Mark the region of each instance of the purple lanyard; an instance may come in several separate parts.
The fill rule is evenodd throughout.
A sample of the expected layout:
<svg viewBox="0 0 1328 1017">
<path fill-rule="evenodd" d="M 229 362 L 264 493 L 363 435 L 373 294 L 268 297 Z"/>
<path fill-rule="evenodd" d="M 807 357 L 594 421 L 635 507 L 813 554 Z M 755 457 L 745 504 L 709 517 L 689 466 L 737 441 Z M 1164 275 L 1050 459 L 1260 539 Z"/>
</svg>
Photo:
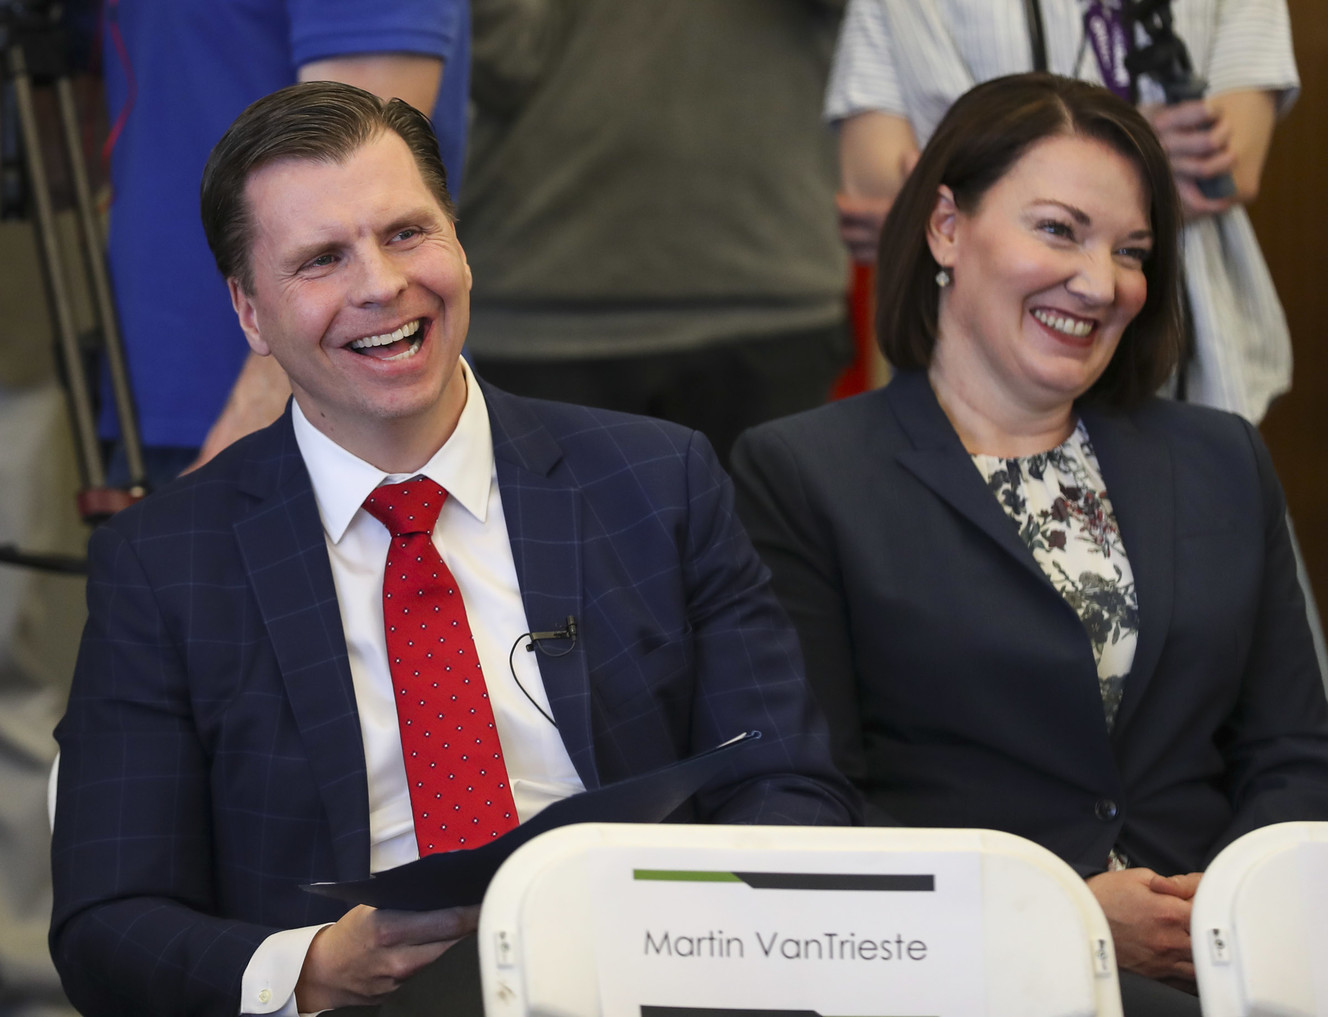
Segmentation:
<svg viewBox="0 0 1328 1017">
<path fill-rule="evenodd" d="M 1125 62 L 1131 50 L 1131 43 L 1122 14 L 1122 0 L 1092 0 L 1084 15 L 1084 26 L 1086 35 L 1096 58 L 1103 83 L 1118 96 L 1127 101 L 1133 101 L 1131 78 Z"/>
</svg>

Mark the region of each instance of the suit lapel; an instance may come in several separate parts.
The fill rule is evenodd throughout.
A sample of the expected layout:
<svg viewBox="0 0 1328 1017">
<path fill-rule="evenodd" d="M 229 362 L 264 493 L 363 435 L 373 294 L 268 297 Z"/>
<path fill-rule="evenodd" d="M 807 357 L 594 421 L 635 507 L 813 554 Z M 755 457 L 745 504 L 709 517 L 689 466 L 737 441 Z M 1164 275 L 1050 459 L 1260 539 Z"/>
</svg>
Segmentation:
<svg viewBox="0 0 1328 1017">
<path fill-rule="evenodd" d="M 913 446 L 897 454 L 900 464 L 968 521 L 991 538 L 993 542 L 1046 585 L 1051 592 L 1056 592 L 1021 539 L 1017 530 L 986 485 L 936 399 L 924 371 L 911 371 L 898 374 L 886 388 L 886 396 L 897 421 Z"/>
<path fill-rule="evenodd" d="M 511 549 L 528 622 L 536 631 L 560 628 L 569 616 L 580 621 L 583 616 L 581 495 L 576 485 L 553 473 L 564 453 L 527 402 L 484 385 L 483 390 L 490 417 L 498 479 Z M 537 653 L 539 669 L 560 735 L 583 784 L 590 790 L 600 785 L 592 745 L 588 667 L 583 643 L 579 638 L 568 653 L 558 656 Z"/>
<path fill-rule="evenodd" d="M 1140 630 L 1133 664 L 1125 683 L 1122 702 L 1114 730 L 1114 738 L 1126 727 L 1156 669 L 1171 622 L 1173 603 L 1175 535 L 1174 470 L 1167 444 L 1144 434 L 1129 417 L 1085 408 L 1082 415 L 1097 456 L 1134 579 L 1139 604 Z"/>
<path fill-rule="evenodd" d="M 1129 417 L 1087 407 L 1080 410 L 1095 450 L 1134 577 L 1140 612 L 1139 640 L 1112 737 L 1119 738 L 1152 677 L 1163 649 L 1173 608 L 1175 511 L 1172 461 L 1165 444 L 1144 434 Z M 1064 602 L 1034 560 L 976 470 L 934 396 L 924 372 L 900 372 L 885 391 L 896 418 L 914 446 L 899 453 L 899 462 L 924 484 L 1045 583 L 1060 603 Z"/>
<path fill-rule="evenodd" d="M 368 789 L 361 734 L 337 598 L 315 497 L 294 437 L 289 410 L 269 431 L 271 438 L 246 465 L 240 488 L 258 499 L 253 511 L 233 526 L 303 744 L 327 814 L 340 879 L 364 878 L 369 865 Z"/>
</svg>

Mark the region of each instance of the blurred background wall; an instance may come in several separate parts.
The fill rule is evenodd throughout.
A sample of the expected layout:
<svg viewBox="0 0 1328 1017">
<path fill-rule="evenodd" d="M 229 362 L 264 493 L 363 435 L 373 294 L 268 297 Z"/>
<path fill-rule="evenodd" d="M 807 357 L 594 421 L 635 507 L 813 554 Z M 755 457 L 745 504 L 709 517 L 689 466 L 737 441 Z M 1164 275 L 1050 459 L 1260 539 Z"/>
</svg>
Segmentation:
<svg viewBox="0 0 1328 1017">
<path fill-rule="evenodd" d="M 1322 615 L 1328 615 L 1328 463 L 1324 442 L 1328 439 L 1328 22 L 1322 0 L 1289 0 L 1296 52 L 1303 88 L 1299 103 L 1277 129 L 1259 197 L 1250 212 L 1287 313 L 1294 344 L 1295 366 L 1292 392 L 1275 403 L 1261 427 L 1282 479 Z"/>
</svg>

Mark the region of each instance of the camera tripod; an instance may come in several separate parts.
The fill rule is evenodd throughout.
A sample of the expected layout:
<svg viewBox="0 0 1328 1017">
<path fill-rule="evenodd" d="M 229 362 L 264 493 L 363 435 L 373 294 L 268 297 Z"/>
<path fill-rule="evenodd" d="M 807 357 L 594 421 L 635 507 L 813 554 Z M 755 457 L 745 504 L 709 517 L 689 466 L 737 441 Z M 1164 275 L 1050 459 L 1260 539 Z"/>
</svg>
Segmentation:
<svg viewBox="0 0 1328 1017">
<path fill-rule="evenodd" d="M 0 132 L 6 151 L 2 216 L 29 217 L 34 230 L 55 340 L 57 364 L 69 407 L 81 484 L 77 497 L 79 515 L 88 523 L 97 523 L 146 494 L 143 453 L 104 255 L 104 244 L 98 224 L 77 129 L 77 117 L 59 8 L 53 4 L 0 1 L 0 78 L 5 92 L 5 115 L 12 106 L 14 124 L 6 114 L 0 121 Z M 82 264 L 92 297 L 93 333 L 80 340 L 71 299 L 70 279 L 56 228 L 54 206 L 34 103 L 34 89 L 49 88 L 55 96 L 60 137 L 72 187 Z M 95 402 L 90 381 L 89 359 L 94 352 L 105 361 L 131 482 L 127 488 L 108 488 L 96 423 Z M 86 570 L 83 560 L 59 555 L 32 554 L 0 545 L 0 562 L 47 570 L 78 573 Z"/>
</svg>

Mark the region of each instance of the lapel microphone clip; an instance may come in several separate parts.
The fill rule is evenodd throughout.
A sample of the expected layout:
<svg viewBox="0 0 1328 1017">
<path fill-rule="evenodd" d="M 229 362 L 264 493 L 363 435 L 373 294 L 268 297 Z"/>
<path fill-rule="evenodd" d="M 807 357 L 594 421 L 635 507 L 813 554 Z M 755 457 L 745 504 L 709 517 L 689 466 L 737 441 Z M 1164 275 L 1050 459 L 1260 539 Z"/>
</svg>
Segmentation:
<svg viewBox="0 0 1328 1017">
<path fill-rule="evenodd" d="M 533 652 L 540 641 L 569 640 L 575 643 L 577 636 L 577 623 L 574 616 L 570 615 L 566 617 L 564 627 L 557 630 L 533 632 L 528 633 L 529 641 L 526 646 L 527 652 Z"/>
<path fill-rule="evenodd" d="M 557 722 L 531 695 L 517 676 L 513 658 L 517 647 L 523 640 L 527 640 L 525 647 L 527 652 L 534 652 L 538 647 L 545 656 L 555 658 L 565 656 L 575 648 L 577 637 L 577 623 L 574 616 L 568 615 L 561 629 L 555 630 L 525 633 L 517 638 L 509 652 L 509 668 L 511 675 L 517 686 L 539 713 L 557 729 Z M 570 640 L 570 644 L 563 649 L 555 650 L 538 645 L 544 641 Z"/>
</svg>

